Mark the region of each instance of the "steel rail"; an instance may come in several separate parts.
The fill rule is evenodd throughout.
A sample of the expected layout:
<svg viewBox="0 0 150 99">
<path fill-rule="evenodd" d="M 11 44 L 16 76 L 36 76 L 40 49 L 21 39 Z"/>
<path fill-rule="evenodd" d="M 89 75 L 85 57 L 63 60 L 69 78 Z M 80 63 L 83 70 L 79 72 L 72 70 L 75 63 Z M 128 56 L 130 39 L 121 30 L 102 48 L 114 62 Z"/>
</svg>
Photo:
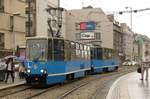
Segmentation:
<svg viewBox="0 0 150 99">
<path fill-rule="evenodd" d="M 122 74 L 127 73 L 133 71 L 131 70 L 127 71 L 121 72 L 112 72 L 115 74 L 111 75 L 113 74 L 111 73 L 107 75 L 103 75 L 99 77 L 93 78 L 93 80 L 91 80 L 88 82 L 83 83 L 80 85 L 62 94 L 61 96 L 57 97 L 57 99 L 64 99 L 66 97 L 80 88 L 89 84 L 89 83 L 94 81 L 100 78 L 104 78 L 113 76 Z"/>
<path fill-rule="evenodd" d="M 24 84 L 22 85 L 16 86 L 8 88 L 1 90 L 0 91 L 0 98 L 7 97 L 7 96 L 15 94 L 29 89 L 32 88 L 28 86 L 24 86 Z M 20 89 L 19 90 L 20 87 L 24 87 Z M 12 92 L 10 92 L 11 90 Z M 17 90 L 17 88 L 18 88 L 18 89 Z M 15 91 L 13 91 L 13 90 L 14 90 Z M 3 93 L 3 94 L 2 95 L 2 93 Z"/>
</svg>

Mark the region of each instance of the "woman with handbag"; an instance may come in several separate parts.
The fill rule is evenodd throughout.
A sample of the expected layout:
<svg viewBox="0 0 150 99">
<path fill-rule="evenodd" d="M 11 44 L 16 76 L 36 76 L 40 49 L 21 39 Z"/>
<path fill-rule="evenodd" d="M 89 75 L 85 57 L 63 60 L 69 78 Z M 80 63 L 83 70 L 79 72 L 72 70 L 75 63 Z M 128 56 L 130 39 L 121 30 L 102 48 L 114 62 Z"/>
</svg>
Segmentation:
<svg viewBox="0 0 150 99">
<path fill-rule="evenodd" d="M 146 51 L 145 54 L 145 58 L 143 62 L 142 61 L 141 70 L 141 80 L 143 80 L 144 78 L 144 73 L 146 70 L 146 78 L 145 79 L 148 80 L 148 72 L 150 61 L 150 59 L 148 51 Z"/>
</svg>

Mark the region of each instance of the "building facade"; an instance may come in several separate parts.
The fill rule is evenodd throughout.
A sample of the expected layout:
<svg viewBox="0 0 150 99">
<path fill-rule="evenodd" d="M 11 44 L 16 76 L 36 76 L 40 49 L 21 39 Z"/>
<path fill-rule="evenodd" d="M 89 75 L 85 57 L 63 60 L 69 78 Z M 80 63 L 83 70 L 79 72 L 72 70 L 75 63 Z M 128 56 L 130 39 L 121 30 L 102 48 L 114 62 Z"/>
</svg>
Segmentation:
<svg viewBox="0 0 150 99">
<path fill-rule="evenodd" d="M 47 37 L 51 37 L 57 35 L 59 26 L 58 24 L 60 23 L 61 25 L 60 21 L 61 15 L 59 7 L 59 0 L 32 0 L 31 5 L 31 10 L 30 8 L 31 14 L 31 33 L 27 35 L 30 36 Z M 26 24 L 26 30 L 28 34 L 28 30 L 29 22 L 27 19 Z M 28 6 L 26 9 L 26 14 L 28 14 L 29 10 Z"/>
<path fill-rule="evenodd" d="M 65 39 L 78 41 L 87 44 L 91 44 L 101 46 L 107 48 L 113 48 L 113 23 L 109 21 L 108 17 L 107 16 L 102 10 L 103 9 L 97 8 L 93 8 L 91 6 L 81 9 L 72 10 L 64 11 L 63 16 L 64 14 L 63 18 L 66 18 L 63 20 L 63 24 L 65 23 L 65 25 L 63 25 L 63 32 L 63 36 Z"/>
<path fill-rule="evenodd" d="M 134 44 L 133 45 L 134 38 L 134 34 L 131 30 L 126 24 L 127 23 L 122 23 L 120 24 L 124 35 L 123 36 L 123 50 L 124 48 L 123 52 L 125 55 L 125 59 L 128 60 L 133 60 L 134 58 L 134 46 L 133 48 Z"/>
<path fill-rule="evenodd" d="M 123 39 L 124 35 L 121 27 L 119 23 L 119 22 L 114 21 L 113 27 L 114 39 L 113 37 L 114 42 L 113 45 L 117 55 L 118 55 L 120 61 L 120 65 L 125 59 L 125 55 L 123 47 Z"/>
<path fill-rule="evenodd" d="M 150 54 L 150 38 L 146 37 L 148 36 L 142 35 L 143 42 L 142 46 L 143 45 L 142 49 L 143 47 L 142 52 L 142 57 L 144 60 L 147 52 L 149 56 Z"/>
<path fill-rule="evenodd" d="M 107 16 L 112 23 L 113 21 L 113 46 L 117 56 L 118 56 L 118 58 L 121 65 L 122 63 L 125 59 L 125 55 L 123 47 L 123 36 L 124 36 L 122 28 L 120 25 L 121 24 L 114 19 L 114 15 L 112 14 L 111 14 L 107 15 Z"/>
<path fill-rule="evenodd" d="M 24 46 L 25 44 L 25 22 L 26 18 L 25 13 L 25 6 L 26 6 L 25 2 L 17 0 L 0 0 L 0 55 L 4 56 L 5 52 L 14 52 L 16 50 L 17 46 Z"/>
</svg>

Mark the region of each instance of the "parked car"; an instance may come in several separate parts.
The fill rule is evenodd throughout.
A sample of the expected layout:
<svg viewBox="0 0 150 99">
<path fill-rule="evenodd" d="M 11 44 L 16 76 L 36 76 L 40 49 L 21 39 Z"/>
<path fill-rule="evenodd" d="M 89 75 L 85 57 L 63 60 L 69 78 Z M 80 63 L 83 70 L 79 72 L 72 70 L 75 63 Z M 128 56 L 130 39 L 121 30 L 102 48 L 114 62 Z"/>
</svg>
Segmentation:
<svg viewBox="0 0 150 99">
<path fill-rule="evenodd" d="M 139 64 L 135 61 L 125 61 L 127 62 L 123 62 L 122 65 L 125 66 L 133 66 Z"/>
</svg>

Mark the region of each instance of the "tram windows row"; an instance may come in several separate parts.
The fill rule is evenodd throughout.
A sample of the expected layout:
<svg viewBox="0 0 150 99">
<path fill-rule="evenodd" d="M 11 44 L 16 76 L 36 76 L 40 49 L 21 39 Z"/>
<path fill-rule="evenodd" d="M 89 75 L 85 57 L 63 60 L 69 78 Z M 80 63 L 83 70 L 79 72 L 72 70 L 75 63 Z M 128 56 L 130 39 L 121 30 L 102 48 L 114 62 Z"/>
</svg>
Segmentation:
<svg viewBox="0 0 150 99">
<path fill-rule="evenodd" d="M 116 56 L 115 55 L 115 54 L 113 50 L 114 49 L 104 48 L 94 47 L 96 48 L 92 48 L 91 53 L 91 59 L 102 60 L 103 59 L 104 60 L 111 59 Z"/>
<path fill-rule="evenodd" d="M 111 59 L 114 55 L 114 53 L 112 49 L 105 48 L 93 47 L 93 48 L 87 45 L 71 41 L 62 39 L 50 39 L 52 38 L 46 39 L 37 39 L 39 38 L 26 41 L 31 43 L 27 43 L 27 59 L 33 60 L 31 59 L 46 60 L 67 60 L 82 60 L 99 59 Z"/>
<path fill-rule="evenodd" d="M 82 59 L 86 60 L 90 60 L 90 47 L 86 45 L 82 44 L 67 40 L 59 39 L 53 39 L 53 42 L 50 38 L 49 40 L 48 47 L 48 59 L 53 60 L 78 60 Z"/>
</svg>

